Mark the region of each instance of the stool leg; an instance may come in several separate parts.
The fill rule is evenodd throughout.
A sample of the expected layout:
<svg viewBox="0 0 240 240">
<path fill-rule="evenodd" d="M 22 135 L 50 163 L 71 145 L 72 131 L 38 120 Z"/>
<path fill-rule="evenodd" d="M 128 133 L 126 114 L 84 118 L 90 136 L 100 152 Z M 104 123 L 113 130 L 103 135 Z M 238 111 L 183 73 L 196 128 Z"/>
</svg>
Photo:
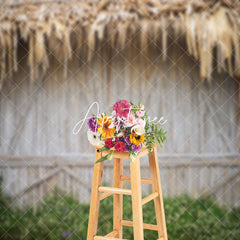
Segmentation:
<svg viewBox="0 0 240 240">
<path fill-rule="evenodd" d="M 113 201 L 113 230 L 116 230 L 118 233 L 116 237 L 121 238 L 122 238 L 122 224 L 121 226 L 122 214 L 123 196 L 122 194 L 114 194 Z M 114 161 L 114 187 L 117 188 L 122 188 L 122 182 L 120 179 L 121 175 L 123 175 L 123 159 L 115 158 Z"/>
<path fill-rule="evenodd" d="M 161 182 L 160 177 L 158 160 L 157 153 L 157 149 L 155 146 L 153 150 L 149 155 L 149 162 L 152 180 L 152 184 L 153 192 L 158 192 L 159 194 L 159 196 L 158 197 L 154 199 L 155 209 L 157 222 L 158 228 L 158 233 L 159 239 L 164 238 L 162 239 L 166 240 L 168 239 L 167 234 L 165 218 L 164 206 L 163 202 L 162 193 Z"/>
<path fill-rule="evenodd" d="M 143 228 L 143 224 L 142 205 L 142 199 L 141 184 L 140 165 L 140 159 L 138 156 L 133 163 L 130 163 L 131 184 L 132 196 L 132 207 L 134 235 L 134 240 L 144 240 Z"/>
<path fill-rule="evenodd" d="M 100 193 L 98 190 L 99 187 L 102 183 L 103 163 L 104 162 L 101 162 L 94 165 L 94 169 L 92 187 L 91 200 L 90 207 L 89 220 L 88 225 L 88 229 L 87 240 L 93 240 L 95 235 L 97 234 L 98 219 L 99 209 L 100 197 Z M 100 158 L 102 154 L 96 151 L 95 156 L 95 162 Z"/>
</svg>

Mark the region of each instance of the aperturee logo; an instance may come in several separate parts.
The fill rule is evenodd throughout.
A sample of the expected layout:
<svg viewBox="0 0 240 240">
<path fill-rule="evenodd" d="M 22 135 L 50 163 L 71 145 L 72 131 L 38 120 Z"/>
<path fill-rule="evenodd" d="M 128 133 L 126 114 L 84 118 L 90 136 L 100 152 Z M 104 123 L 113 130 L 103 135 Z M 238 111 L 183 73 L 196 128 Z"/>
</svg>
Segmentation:
<svg viewBox="0 0 240 240">
<path fill-rule="evenodd" d="M 129 154 L 130 161 L 134 161 L 144 145 L 150 153 L 154 144 L 156 143 L 161 146 L 166 139 L 166 133 L 162 126 L 167 121 L 162 117 L 158 120 L 156 117 L 152 119 L 148 114 L 143 105 L 140 103 L 135 104 L 126 100 L 120 100 L 114 104 L 111 114 L 103 113 L 99 113 L 99 106 L 98 102 L 93 102 L 89 108 L 84 118 L 75 125 L 73 131 L 74 134 L 78 134 L 82 128 L 85 121 L 87 121 L 88 129 L 87 135 L 90 143 L 95 146 L 101 146 L 100 152 L 108 150 L 108 154 L 98 160 L 96 163 L 105 160 L 111 160 L 114 151 L 121 152 L 128 152 Z M 94 106 L 95 104 L 97 108 L 97 114 L 88 117 L 89 112 Z"/>
</svg>

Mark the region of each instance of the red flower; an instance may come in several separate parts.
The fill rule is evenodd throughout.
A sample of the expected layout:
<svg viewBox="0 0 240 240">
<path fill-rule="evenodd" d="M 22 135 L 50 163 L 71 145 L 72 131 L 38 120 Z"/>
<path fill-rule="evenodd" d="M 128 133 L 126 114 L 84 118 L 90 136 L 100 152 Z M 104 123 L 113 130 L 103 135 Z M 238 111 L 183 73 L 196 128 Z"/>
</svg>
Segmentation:
<svg viewBox="0 0 240 240">
<path fill-rule="evenodd" d="M 123 142 L 121 141 L 120 141 L 116 143 L 115 148 L 117 152 L 121 152 L 125 150 L 125 146 Z"/>
<path fill-rule="evenodd" d="M 114 142 L 113 144 L 112 138 L 109 138 L 105 140 L 105 145 L 109 148 L 115 147 L 114 146 Z"/>
</svg>

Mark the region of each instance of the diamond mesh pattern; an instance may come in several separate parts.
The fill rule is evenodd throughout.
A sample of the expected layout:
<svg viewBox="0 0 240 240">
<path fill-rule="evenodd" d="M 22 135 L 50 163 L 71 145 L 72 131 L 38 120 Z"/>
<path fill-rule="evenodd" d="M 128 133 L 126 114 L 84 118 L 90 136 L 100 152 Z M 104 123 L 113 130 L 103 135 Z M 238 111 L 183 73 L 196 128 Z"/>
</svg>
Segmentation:
<svg viewBox="0 0 240 240">
<path fill-rule="evenodd" d="M 127 47 L 123 49 L 111 48 L 110 40 L 104 41 L 94 49 L 93 61 L 89 62 L 77 53 L 73 51 L 73 60 L 68 63 L 68 78 L 64 79 L 64 65 L 62 61 L 54 57 L 54 52 L 48 49 L 51 67 L 47 72 L 31 85 L 29 83 L 30 76 L 26 61 L 28 49 L 25 43 L 19 42 L 20 47 L 18 62 L 19 71 L 14 75 L 13 81 L 7 82 L 0 96 L 0 117 L 1 121 L 0 130 L 0 150 L 3 155 L 32 156 L 21 160 L 25 167 L 13 167 L 7 162 L 2 161 L 1 172 L 3 179 L 3 190 L 14 195 L 28 187 L 40 178 L 49 177 L 35 189 L 17 199 L 20 205 L 32 198 L 34 202 L 41 200 L 43 195 L 52 190 L 56 185 L 76 195 L 80 201 L 87 202 L 90 196 L 90 190 L 86 183 L 92 180 L 92 165 L 77 168 L 67 166 L 84 184 L 79 186 L 78 180 L 62 169 L 51 178 L 51 173 L 57 169 L 53 166 L 47 167 L 35 167 L 28 162 L 41 161 L 37 156 L 59 156 L 69 158 L 73 161 L 76 157 L 84 161 L 92 161 L 93 155 L 78 155 L 93 152 L 86 139 L 85 129 L 77 136 L 73 136 L 72 129 L 76 122 L 83 117 L 89 105 L 94 101 L 98 101 L 103 111 L 109 106 L 119 99 L 140 100 L 152 116 L 164 116 L 168 121 L 166 128 L 168 132 L 168 139 L 163 148 L 159 150 L 163 189 L 164 196 L 173 196 L 184 192 L 198 197 L 202 189 L 211 190 L 214 186 L 219 184 L 219 188 L 215 197 L 216 201 L 227 202 L 226 196 L 236 205 L 240 204 L 239 191 L 239 175 L 235 174 L 239 172 L 240 133 L 239 114 L 239 81 L 226 74 L 218 74 L 214 64 L 213 79 L 211 83 L 199 81 L 199 63 L 194 60 L 186 50 L 186 43 L 181 37 L 169 34 L 166 58 L 163 62 L 163 52 L 160 41 L 159 45 L 146 34 L 147 42 L 146 49 L 141 48 L 138 40 L 140 32 L 138 32 L 135 39 L 127 39 Z M 219 161 L 223 158 L 227 158 L 231 164 L 234 159 L 238 164 L 225 167 L 221 165 L 217 167 L 209 161 Z M 164 159 L 170 162 L 188 160 L 178 168 L 172 168 L 164 164 Z M 110 184 L 112 179 L 111 167 L 104 171 L 104 184 Z M 200 161 L 205 164 L 200 169 L 188 166 L 195 161 Z M 147 166 L 142 168 L 142 177 L 150 177 Z M 150 187 L 143 187 L 144 193 L 149 193 Z M 224 179 L 229 180 L 229 176 L 237 176 L 224 184 Z M 231 194 L 234 198 L 229 197 L 229 190 Z M 105 219 L 107 224 L 110 219 Z M 105 226 L 99 226 L 100 230 Z M 177 183 L 178 187 L 174 188 Z"/>
</svg>

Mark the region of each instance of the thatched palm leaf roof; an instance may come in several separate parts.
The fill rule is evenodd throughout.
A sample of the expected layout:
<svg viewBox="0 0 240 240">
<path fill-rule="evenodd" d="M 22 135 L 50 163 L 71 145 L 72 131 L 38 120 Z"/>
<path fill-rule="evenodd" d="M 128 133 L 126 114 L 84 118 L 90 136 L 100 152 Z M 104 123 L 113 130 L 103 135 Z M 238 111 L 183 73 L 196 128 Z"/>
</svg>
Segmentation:
<svg viewBox="0 0 240 240">
<path fill-rule="evenodd" d="M 1 60 L 0 64 L 1 82 L 18 69 L 17 49 L 19 39 L 23 39 L 28 45 L 28 60 L 32 79 L 37 79 L 39 68 L 45 72 L 49 66 L 49 52 L 53 53 L 54 56 L 64 62 L 65 66 L 75 50 L 79 55 L 88 44 L 88 61 L 92 58 L 97 41 L 103 41 L 107 38 L 111 40 L 112 45 L 117 48 L 123 48 L 126 44 L 128 38 L 139 32 L 142 49 L 150 41 L 161 42 L 163 58 L 167 53 L 167 40 L 169 33 L 177 38 L 181 35 L 185 36 L 189 53 L 196 59 L 200 61 L 200 73 L 202 78 L 211 79 L 213 56 L 213 49 L 216 48 L 216 54 L 219 71 L 227 71 L 232 75 L 240 76 L 240 2 L 235 0 L 210 1 L 206 0 L 173 0 L 169 1 L 159 0 L 111 0 L 63 2 L 58 3 L 49 1 L 42 3 L 29 4 L 34 1 L 23 0 L 17 2 L 17 5 L 11 5 L 12 2 L 5 1 L 0 10 L 0 50 Z M 28 4 L 21 4 L 27 2 Z"/>
</svg>

